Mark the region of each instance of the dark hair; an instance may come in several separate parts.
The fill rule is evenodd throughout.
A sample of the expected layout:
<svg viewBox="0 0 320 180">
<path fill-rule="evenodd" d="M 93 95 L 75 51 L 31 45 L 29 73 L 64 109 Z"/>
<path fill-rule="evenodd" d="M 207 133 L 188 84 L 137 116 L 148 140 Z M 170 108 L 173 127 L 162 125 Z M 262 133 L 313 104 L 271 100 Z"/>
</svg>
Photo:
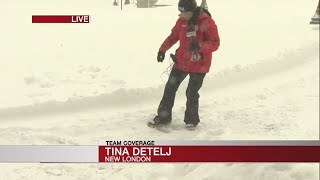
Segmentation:
<svg viewBox="0 0 320 180">
<path fill-rule="evenodd" d="M 195 11 L 197 8 L 197 2 L 194 0 L 179 0 L 178 7 L 179 11 L 183 11 L 181 12 L 188 11 Z"/>
</svg>

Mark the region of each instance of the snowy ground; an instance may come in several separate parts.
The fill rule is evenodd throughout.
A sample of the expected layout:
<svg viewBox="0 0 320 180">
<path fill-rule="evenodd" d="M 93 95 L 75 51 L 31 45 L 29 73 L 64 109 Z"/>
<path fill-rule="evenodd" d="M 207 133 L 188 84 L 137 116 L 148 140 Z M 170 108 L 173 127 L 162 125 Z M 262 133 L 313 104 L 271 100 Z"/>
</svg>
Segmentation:
<svg viewBox="0 0 320 180">
<path fill-rule="evenodd" d="M 20 0 L 5 0 L 0 2 L 0 65 L 0 144 L 5 145 L 25 144 L 44 145 L 97 145 L 98 140 L 104 139 L 125 140 L 129 139 L 154 140 L 319 140 L 319 26 L 307 24 L 315 11 L 317 0 L 284 0 L 280 1 L 244 0 L 240 1 L 228 0 L 217 0 L 207 2 L 218 27 L 221 39 L 221 47 L 214 55 L 211 71 L 205 79 L 201 94 L 200 116 L 202 120 L 197 130 L 193 132 L 186 131 L 182 123 L 185 105 L 185 94 L 186 80 L 179 89 L 174 110 L 173 131 L 169 134 L 161 133 L 146 127 L 145 122 L 154 116 L 168 75 L 164 72 L 170 64 L 168 55 L 176 49 L 171 49 L 167 54 L 166 62 L 161 64 L 156 63 L 156 54 L 161 43 L 169 33 L 178 15 L 176 1 L 159 0 L 159 4 L 173 5 L 146 9 L 137 9 L 133 5 L 125 6 L 122 12 L 119 7 L 113 7 L 111 2 L 99 0 L 91 1 L 48 1 L 32 0 L 27 2 Z M 319 179 L 319 164 L 255 163 L 165 163 L 161 164 L 0 164 L 0 179 L 152 179 L 250 179 L 306 179 L 315 180 Z M 32 14 L 91 14 L 91 24 L 31 24 Z"/>
</svg>

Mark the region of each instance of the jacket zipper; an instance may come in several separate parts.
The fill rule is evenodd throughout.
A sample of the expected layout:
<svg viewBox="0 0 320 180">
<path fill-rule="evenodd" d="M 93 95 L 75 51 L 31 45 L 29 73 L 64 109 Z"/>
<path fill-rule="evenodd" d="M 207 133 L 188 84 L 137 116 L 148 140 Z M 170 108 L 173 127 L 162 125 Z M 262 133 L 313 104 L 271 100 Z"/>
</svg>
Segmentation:
<svg viewBox="0 0 320 180">
<path fill-rule="evenodd" d="M 203 63 L 204 59 L 204 55 L 201 56 L 200 54 L 200 58 L 201 64 L 200 72 L 204 72 L 203 66 L 205 65 L 203 64 L 204 62 Z"/>
<path fill-rule="evenodd" d="M 185 49 L 184 53 L 185 51 L 184 56 L 184 69 L 187 73 L 189 70 L 187 65 L 188 57 L 188 53 L 187 42 L 188 38 L 186 38 L 186 40 L 184 44 L 185 45 Z M 187 27 L 189 28 L 188 25 Z"/>
</svg>

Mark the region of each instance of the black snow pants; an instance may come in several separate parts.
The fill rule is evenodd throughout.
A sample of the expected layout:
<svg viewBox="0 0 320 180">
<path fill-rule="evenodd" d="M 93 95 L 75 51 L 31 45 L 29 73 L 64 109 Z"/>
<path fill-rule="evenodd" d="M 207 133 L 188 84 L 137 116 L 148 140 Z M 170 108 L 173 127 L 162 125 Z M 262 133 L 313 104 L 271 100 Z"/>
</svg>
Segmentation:
<svg viewBox="0 0 320 180">
<path fill-rule="evenodd" d="M 162 124 L 170 123 L 172 119 L 172 107 L 173 109 L 176 93 L 182 81 L 189 75 L 189 82 L 187 87 L 186 94 L 187 99 L 184 120 L 185 124 L 192 124 L 196 125 L 200 122 L 199 113 L 198 114 L 199 108 L 199 98 L 200 96 L 198 92 L 203 84 L 203 80 L 206 74 L 204 73 L 190 73 L 184 72 L 173 67 L 168 80 L 166 84 L 163 96 L 157 111 L 158 115 L 156 117 Z"/>
</svg>

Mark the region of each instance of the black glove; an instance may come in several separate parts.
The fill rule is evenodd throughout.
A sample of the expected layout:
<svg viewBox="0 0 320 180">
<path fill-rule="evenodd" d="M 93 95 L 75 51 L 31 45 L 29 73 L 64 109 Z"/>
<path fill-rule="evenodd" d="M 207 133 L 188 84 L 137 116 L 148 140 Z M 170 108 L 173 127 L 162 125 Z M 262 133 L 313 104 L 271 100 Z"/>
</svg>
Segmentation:
<svg viewBox="0 0 320 180">
<path fill-rule="evenodd" d="M 159 62 L 163 62 L 163 61 L 165 58 L 165 53 L 161 51 L 159 51 L 157 57 L 157 61 Z"/>
<path fill-rule="evenodd" d="M 174 54 L 170 54 L 170 56 L 173 62 L 176 63 L 177 63 L 177 59 L 175 55 Z"/>
<path fill-rule="evenodd" d="M 200 49 L 200 45 L 196 40 L 192 40 L 190 44 L 190 46 L 189 50 L 195 52 L 196 52 Z"/>
</svg>

